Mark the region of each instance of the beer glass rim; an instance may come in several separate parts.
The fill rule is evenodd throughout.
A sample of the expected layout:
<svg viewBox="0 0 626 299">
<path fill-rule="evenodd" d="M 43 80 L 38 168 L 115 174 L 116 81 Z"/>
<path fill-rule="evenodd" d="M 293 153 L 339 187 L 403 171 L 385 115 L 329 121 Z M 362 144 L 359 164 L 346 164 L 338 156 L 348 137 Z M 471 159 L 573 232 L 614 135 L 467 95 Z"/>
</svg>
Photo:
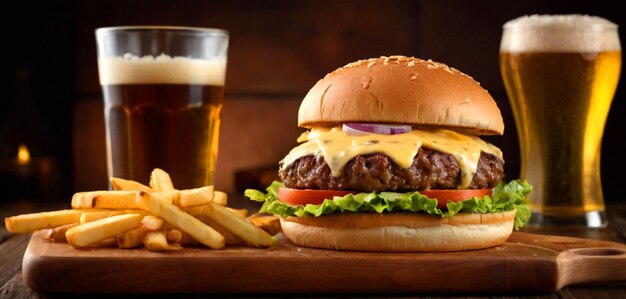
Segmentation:
<svg viewBox="0 0 626 299">
<path fill-rule="evenodd" d="M 608 25 L 610 24 L 594 24 L 586 27 L 575 27 L 577 31 L 610 31 L 618 29 L 618 25 L 614 24 Z M 539 24 L 533 24 L 515 25 L 505 24 L 502 28 L 510 31 L 514 31 L 532 29 L 537 29 L 546 28 L 546 26 Z"/>
<path fill-rule="evenodd" d="M 217 28 L 200 27 L 184 26 L 172 26 L 150 25 L 148 26 L 140 25 L 138 26 L 120 26 L 100 27 L 95 30 L 96 35 L 118 32 L 145 31 L 155 31 L 189 32 L 202 33 L 210 35 L 216 35 L 228 36 L 229 32 L 223 29 Z"/>
<path fill-rule="evenodd" d="M 551 18 L 564 25 L 565 28 L 570 28 L 579 31 L 602 31 L 606 30 L 609 31 L 619 29 L 618 25 L 605 18 L 599 16 L 572 14 L 538 14 L 534 15 L 528 15 L 509 20 L 502 27 L 506 30 L 513 30 L 511 31 L 530 29 L 549 29 L 554 28 L 554 23 L 544 23 L 539 20 Z M 576 18 L 580 19 L 591 18 L 604 21 L 600 23 L 601 22 L 588 23 L 583 25 L 568 23 L 562 19 L 556 20 L 563 17 L 575 19 Z M 514 22 L 522 19 L 535 19 L 531 22 L 519 23 L 520 22 L 514 23 Z"/>
</svg>

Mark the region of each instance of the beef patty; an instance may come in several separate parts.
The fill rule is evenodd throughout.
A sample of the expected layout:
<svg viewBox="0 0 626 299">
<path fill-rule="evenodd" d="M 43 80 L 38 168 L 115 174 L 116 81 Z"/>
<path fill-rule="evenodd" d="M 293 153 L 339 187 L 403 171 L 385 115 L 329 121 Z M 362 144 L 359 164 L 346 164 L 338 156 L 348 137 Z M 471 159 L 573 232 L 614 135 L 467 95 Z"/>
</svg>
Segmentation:
<svg viewBox="0 0 626 299">
<path fill-rule="evenodd" d="M 285 168 L 280 164 L 279 175 L 286 187 L 301 189 L 320 189 L 364 191 L 368 192 L 377 191 L 411 191 L 429 189 L 456 189 L 461 180 L 460 169 L 455 158 L 451 155 L 424 148 L 420 148 L 410 167 L 405 170 L 392 161 L 388 156 L 377 153 L 357 156 L 346 164 L 340 176 L 334 178 L 328 165 L 322 156 L 304 156 Z M 504 161 L 496 156 L 482 152 L 478 164 L 476 172 L 468 188 L 473 189 L 491 188 L 497 185 L 504 177 L 503 167 Z"/>
</svg>

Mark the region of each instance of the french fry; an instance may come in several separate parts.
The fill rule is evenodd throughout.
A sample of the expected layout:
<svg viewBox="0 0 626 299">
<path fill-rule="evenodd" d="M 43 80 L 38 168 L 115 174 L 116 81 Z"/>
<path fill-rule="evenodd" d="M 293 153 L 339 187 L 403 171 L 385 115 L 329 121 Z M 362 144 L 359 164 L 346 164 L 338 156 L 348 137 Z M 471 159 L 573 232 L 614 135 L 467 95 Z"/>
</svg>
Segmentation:
<svg viewBox="0 0 626 299">
<path fill-rule="evenodd" d="M 207 217 L 203 215 L 203 210 L 208 205 L 203 205 L 182 209 L 187 213 L 197 218 L 206 224 L 213 228 L 218 232 L 225 237 L 226 244 L 231 245 L 242 245 L 242 240 L 238 238 L 229 231 L 214 221 Z M 241 216 L 242 211 L 240 210 L 227 208 L 227 209 L 243 219 L 246 216 Z M 247 213 L 247 210 L 244 209 L 244 212 Z"/>
<path fill-rule="evenodd" d="M 61 211 L 44 212 L 38 213 L 26 214 L 5 218 L 5 225 L 8 231 L 14 233 L 25 233 L 47 228 L 53 228 L 64 225 L 74 223 L 79 223 L 81 215 L 86 212 L 83 210 L 59 210 Z"/>
<path fill-rule="evenodd" d="M 148 216 L 144 216 L 144 217 L 141 222 L 144 229 L 150 231 L 155 231 L 160 230 L 163 226 L 164 222 L 161 218 L 154 216 L 150 215 Z"/>
<path fill-rule="evenodd" d="M 171 204 L 177 205 L 178 204 L 180 200 L 181 192 L 177 190 L 169 190 L 167 191 L 160 191 L 151 193 L 153 196 L 161 200 Z"/>
<path fill-rule="evenodd" d="M 125 208 L 124 213 L 129 214 L 138 214 L 143 216 L 147 216 L 152 215 L 152 214 L 142 209 L 126 209 Z"/>
<path fill-rule="evenodd" d="M 118 247 L 124 249 L 137 248 L 143 246 L 143 239 L 144 231 L 143 227 L 139 227 L 134 229 L 116 236 L 116 240 Z"/>
<path fill-rule="evenodd" d="M 173 225 L 166 224 L 166 237 L 169 243 L 187 245 L 201 245 L 201 244 L 188 234 L 172 226 Z"/>
<path fill-rule="evenodd" d="M 68 229 L 78 225 L 78 223 L 71 223 L 73 224 L 68 224 L 53 228 L 47 229 L 45 230 L 44 234 L 44 238 L 48 239 L 52 241 L 66 241 L 66 237 L 65 236 L 66 232 Z"/>
<path fill-rule="evenodd" d="M 267 216 L 262 215 L 257 212 L 246 219 L 256 226 L 266 231 L 271 235 L 275 235 L 281 231 L 281 226 L 279 217 L 275 215 Z"/>
<path fill-rule="evenodd" d="M 216 222 L 209 218 L 203 215 L 200 215 L 195 217 L 210 226 L 220 233 L 220 234 L 224 236 L 226 244 L 229 245 L 242 245 L 246 243 L 242 240 L 238 238 L 232 233 L 228 230 Z"/>
<path fill-rule="evenodd" d="M 97 242 L 116 236 L 134 229 L 141 226 L 142 216 L 137 214 L 123 214 L 90 222 L 76 226 L 67 230 L 66 235 L 67 240 L 70 245 L 76 248 L 86 247 Z"/>
<path fill-rule="evenodd" d="M 227 194 L 223 192 L 219 191 L 214 191 L 215 195 L 215 196 L 212 201 L 212 203 L 217 204 L 222 206 L 226 206 L 227 204 Z"/>
<path fill-rule="evenodd" d="M 268 247 L 277 242 L 277 239 L 269 235 L 268 233 L 236 215 L 224 207 L 216 204 L 211 203 L 205 206 L 203 210 L 203 215 L 214 221 L 231 232 L 237 237 L 252 246 L 259 247 Z"/>
<path fill-rule="evenodd" d="M 105 210 L 103 211 L 86 212 L 81 215 L 79 223 L 82 224 L 89 222 L 90 222 L 104 218 L 107 218 L 113 216 L 124 214 L 124 211 L 116 210 Z"/>
<path fill-rule="evenodd" d="M 200 206 L 188 207 L 182 208 L 180 209 L 187 213 L 195 217 L 201 215 L 203 210 L 206 205 L 202 205 Z"/>
<path fill-rule="evenodd" d="M 183 233 L 179 230 L 174 228 L 172 229 L 170 229 L 166 230 L 166 238 L 168 242 L 169 243 L 180 244 L 183 237 L 182 236 Z"/>
<path fill-rule="evenodd" d="M 72 198 L 72 206 L 74 209 L 85 208 L 94 208 L 117 209 L 134 209 L 138 208 L 135 201 L 137 191 L 94 191 L 90 192 L 76 192 Z"/>
<path fill-rule="evenodd" d="M 162 229 L 157 231 L 149 231 L 145 232 L 143 239 L 143 243 L 145 248 L 151 251 L 160 251 L 181 250 L 183 247 L 179 244 L 168 244 L 165 233 Z"/>
<path fill-rule="evenodd" d="M 181 236 L 180 244 L 189 245 L 202 245 L 202 243 L 201 243 L 195 239 L 190 235 L 182 231 L 181 230 L 182 235 Z"/>
<path fill-rule="evenodd" d="M 247 209 L 235 209 L 228 207 L 225 208 L 227 209 L 236 215 L 243 219 L 245 219 L 247 215 L 248 212 Z"/>
<path fill-rule="evenodd" d="M 166 191 L 175 190 L 174 186 L 168 173 L 163 170 L 159 168 L 155 168 L 152 172 L 150 178 L 150 186 L 156 191 Z"/>
<path fill-rule="evenodd" d="M 159 199 L 149 193 L 143 192 L 139 192 L 137 198 L 137 202 L 142 208 L 172 224 L 188 234 L 201 243 L 214 249 L 220 249 L 224 247 L 225 243 L 225 238 L 215 230 L 194 217 L 186 213 L 175 206 L 165 201 Z"/>
<path fill-rule="evenodd" d="M 116 241 L 115 238 L 109 238 L 104 240 L 96 242 L 87 246 L 88 248 L 103 247 L 110 247 L 116 245 Z M 65 238 L 64 240 L 66 241 Z"/>
<path fill-rule="evenodd" d="M 181 209 L 191 215 L 194 216 L 202 215 L 202 209 L 209 203 L 204 203 L 206 204 L 191 206 L 189 205 L 181 206 Z M 226 206 L 226 193 L 219 191 L 214 191 L 214 197 L 210 202 L 217 204 L 221 206 Z M 237 213 L 244 214 L 243 218 L 245 218 L 245 214 L 248 214 L 247 210 L 243 209 L 237 211 Z M 186 190 L 181 190 L 181 193 L 185 191 Z M 201 187 L 204 188 L 206 187 Z"/>
<path fill-rule="evenodd" d="M 213 185 L 192 189 L 186 189 L 180 191 L 180 196 L 178 202 L 173 203 L 180 207 L 188 207 L 202 205 L 212 202 L 215 196 L 214 187 Z"/>
<path fill-rule="evenodd" d="M 86 247 L 109 247 L 117 245 L 117 242 L 115 237 L 111 237 L 91 244 L 88 246 Z"/>
<path fill-rule="evenodd" d="M 112 186 L 114 190 L 127 191 L 137 191 L 154 192 L 155 190 L 147 186 L 135 181 L 129 180 L 113 177 L 111 177 L 110 180 Z"/>
</svg>

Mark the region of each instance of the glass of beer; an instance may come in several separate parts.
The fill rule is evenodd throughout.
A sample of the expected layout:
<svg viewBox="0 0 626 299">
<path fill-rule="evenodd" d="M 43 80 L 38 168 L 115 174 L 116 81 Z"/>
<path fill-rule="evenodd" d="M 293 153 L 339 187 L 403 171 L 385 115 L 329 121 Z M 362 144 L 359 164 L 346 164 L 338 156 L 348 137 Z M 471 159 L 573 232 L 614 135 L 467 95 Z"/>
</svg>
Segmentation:
<svg viewBox="0 0 626 299">
<path fill-rule="evenodd" d="M 529 198 L 532 214 L 529 224 L 537 227 L 550 226 L 575 227 L 603 227 L 607 225 L 600 173 L 600 157 L 602 136 L 606 120 L 619 79 L 621 66 L 621 48 L 616 25 L 603 18 L 583 15 L 535 15 L 520 17 L 504 24 L 500 52 L 500 66 L 503 79 L 513 111 L 519 137 L 521 156 L 521 177 L 534 186 Z"/>
<path fill-rule="evenodd" d="M 175 186 L 180 189 L 198 187 L 213 184 L 218 145 L 220 117 L 223 101 L 229 34 L 225 30 L 205 28 L 135 26 L 100 28 L 96 30 L 99 76 L 104 98 L 108 175 L 148 183 L 151 171 L 155 168 L 161 168 L 169 173 Z"/>
</svg>

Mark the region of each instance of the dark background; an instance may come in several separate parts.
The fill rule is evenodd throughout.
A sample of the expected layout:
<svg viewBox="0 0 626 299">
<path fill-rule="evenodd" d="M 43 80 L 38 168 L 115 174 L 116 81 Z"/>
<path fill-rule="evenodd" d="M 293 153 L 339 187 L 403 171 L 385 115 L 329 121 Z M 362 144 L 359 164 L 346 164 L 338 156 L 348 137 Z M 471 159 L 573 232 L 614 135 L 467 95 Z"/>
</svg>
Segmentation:
<svg viewBox="0 0 626 299">
<path fill-rule="evenodd" d="M 107 188 L 102 103 L 97 73 L 94 29 L 98 27 L 128 25 L 168 25 L 216 27 L 228 30 L 231 35 L 218 169 L 217 188 L 231 193 L 236 191 L 234 177 L 237 172 L 274 165 L 296 144 L 295 139 L 302 130 L 296 127 L 296 112 L 300 101 L 312 85 L 325 74 L 349 62 L 365 58 L 400 54 L 443 62 L 473 76 L 493 95 L 502 111 L 506 128 L 504 136 L 485 138 L 502 149 L 505 154 L 507 179 L 517 178 L 519 171 L 519 153 L 515 126 L 499 72 L 498 56 L 501 27 L 506 21 L 527 14 L 553 14 L 578 13 L 602 16 L 622 26 L 626 23 L 625 11 L 618 7 L 620 1 L 467 1 L 455 0 L 433 1 L 197 1 L 25 1 L 11 2 L 16 8 L 3 10 L 6 31 L 2 46 L 6 63 L 2 70 L 3 94 L 0 99 L 0 163 L 7 165 L 15 158 L 17 146 L 21 143 L 28 145 L 33 157 L 50 157 L 54 162 L 54 188 L 32 193 L 31 197 L 60 199 L 68 202 L 73 191 Z M 602 173 L 606 200 L 619 200 L 626 160 L 623 156 L 626 105 L 623 75 L 607 121 L 602 152 Z M 10 180 L 8 166 L 3 166 L 2 187 L 17 191 L 4 196 L 0 201 L 7 201 L 24 194 L 23 190 L 31 188 L 26 182 Z M 624 30 L 619 34 L 624 41 Z"/>
</svg>

